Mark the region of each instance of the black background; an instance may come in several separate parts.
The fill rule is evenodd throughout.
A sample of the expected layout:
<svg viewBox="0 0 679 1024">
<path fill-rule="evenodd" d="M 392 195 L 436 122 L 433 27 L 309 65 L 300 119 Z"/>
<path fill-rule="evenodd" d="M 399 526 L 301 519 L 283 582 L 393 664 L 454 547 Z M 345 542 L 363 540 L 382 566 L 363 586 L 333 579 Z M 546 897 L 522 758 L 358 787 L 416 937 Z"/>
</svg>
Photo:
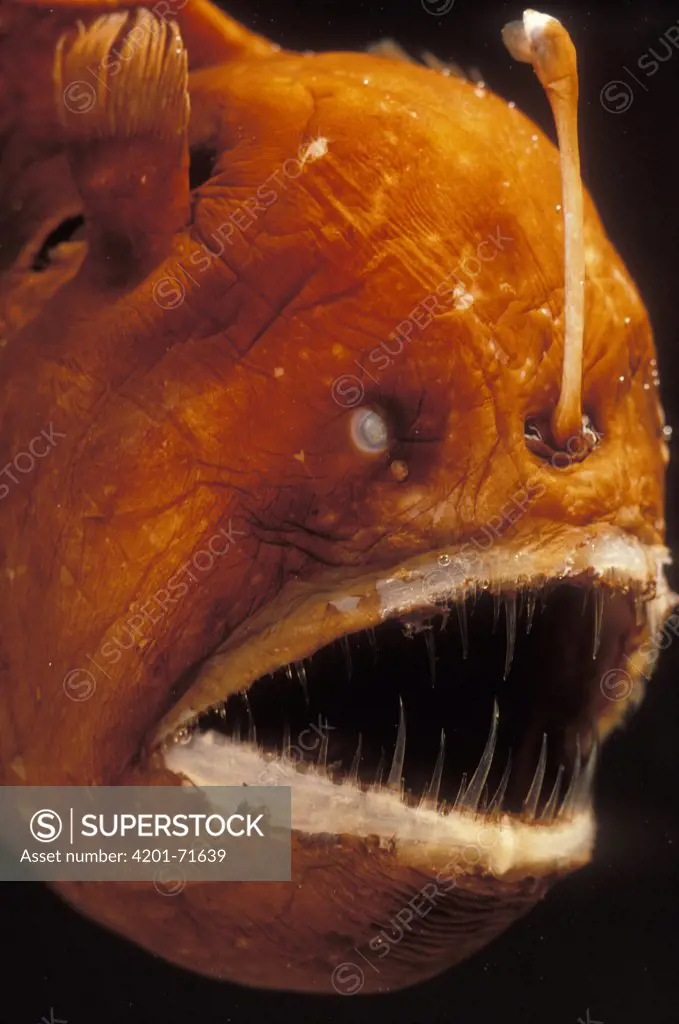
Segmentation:
<svg viewBox="0 0 679 1024">
<path fill-rule="evenodd" d="M 601 832 L 594 863 L 562 884 L 524 920 L 471 961 L 425 985 L 387 997 L 304 997 L 293 994 L 257 992 L 202 979 L 167 965 L 82 919 L 50 892 L 36 885 L 2 885 L 0 1022 L 35 1024 L 51 1014 L 69 1024 L 146 1024 L 153 1021 L 181 1024 L 249 1024 L 256 1021 L 416 1022 L 570 1024 L 589 1018 L 608 1024 L 677 1024 L 679 1018 L 677 911 L 679 907 L 679 751 L 679 644 L 675 644 L 664 655 L 644 705 L 626 731 L 611 740 L 604 751 L 596 793 Z M 659 37 L 672 25 L 679 25 L 679 5 L 641 0 L 622 0 L 611 7 L 577 2 L 545 8 L 566 23 L 578 48 L 581 74 L 581 147 L 584 179 L 597 201 L 605 224 L 637 282 L 650 311 L 659 351 L 664 403 L 670 423 L 679 424 L 679 350 L 676 323 L 676 255 L 679 227 L 675 194 L 679 186 L 676 135 L 679 128 L 679 50 L 651 77 L 639 69 L 636 61 L 652 47 L 665 56 Z M 478 66 L 489 86 L 517 104 L 552 134 L 548 105 L 530 69 L 512 62 L 500 41 L 500 26 L 521 14 L 520 4 L 458 0 L 443 18 L 427 14 L 419 0 L 396 0 L 384 5 L 353 0 L 234 0 L 227 9 L 247 24 L 287 46 L 302 49 L 359 49 L 377 39 L 392 36 L 416 54 L 424 47 L 467 68 Z M 610 80 L 626 81 L 632 90 L 630 108 L 618 114 L 605 109 L 599 95 Z M 677 465 L 670 472 L 668 515 L 671 547 L 677 551 L 679 536 Z"/>
</svg>

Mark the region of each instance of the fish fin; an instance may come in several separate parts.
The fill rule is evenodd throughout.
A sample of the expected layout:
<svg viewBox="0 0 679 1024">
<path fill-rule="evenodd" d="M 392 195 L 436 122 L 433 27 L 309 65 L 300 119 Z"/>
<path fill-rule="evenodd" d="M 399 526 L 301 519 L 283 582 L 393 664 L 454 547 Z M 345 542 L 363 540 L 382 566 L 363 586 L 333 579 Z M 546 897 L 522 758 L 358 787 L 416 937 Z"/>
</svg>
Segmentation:
<svg viewBox="0 0 679 1024">
<path fill-rule="evenodd" d="M 437 71 L 466 80 L 471 79 L 476 80 L 473 73 L 468 74 L 456 63 L 442 61 L 432 53 L 428 51 L 422 51 L 419 58 L 413 56 L 392 38 L 386 38 L 369 45 L 366 49 L 368 53 L 385 58 L 409 63 L 420 64 Z"/>
<path fill-rule="evenodd" d="M 443 61 L 434 54 L 429 51 L 422 51 L 420 58 L 422 63 L 427 67 L 453 77 L 456 77 L 466 81 L 475 80 L 475 71 L 467 73 L 456 63 Z"/>
<path fill-rule="evenodd" d="M 101 14 L 146 8 L 161 21 L 173 21 L 178 24 L 189 56 L 191 70 L 212 66 L 243 57 L 267 57 L 280 50 L 279 46 L 242 25 L 209 0 L 158 0 L 152 3 L 147 0 L 14 0 L 13 6 L 29 7 L 38 11 L 48 9 L 50 14 L 68 12 L 74 17 L 94 16 Z"/>
<path fill-rule="evenodd" d="M 280 50 L 280 46 L 251 31 L 208 0 L 190 0 L 173 16 L 179 24 L 189 52 L 191 68 L 203 68 L 242 58 L 268 57 Z M 172 7 L 172 2 L 162 0 L 155 7 Z"/>
<path fill-rule="evenodd" d="M 409 63 L 419 63 L 417 59 L 410 54 L 398 43 L 394 39 L 388 38 L 384 38 L 366 47 L 366 52 L 377 56 Z"/>
<path fill-rule="evenodd" d="M 176 24 L 159 20 L 143 8 L 132 14 L 118 12 L 100 17 L 87 27 L 79 22 L 75 33 L 62 36 L 57 46 L 54 67 L 55 98 L 73 177 L 85 207 L 88 247 L 87 267 L 118 283 L 127 283 L 131 275 L 142 275 L 168 252 L 172 237 L 187 223 L 189 215 L 189 164 L 187 136 L 189 116 L 188 73 L 186 52 Z"/>
</svg>

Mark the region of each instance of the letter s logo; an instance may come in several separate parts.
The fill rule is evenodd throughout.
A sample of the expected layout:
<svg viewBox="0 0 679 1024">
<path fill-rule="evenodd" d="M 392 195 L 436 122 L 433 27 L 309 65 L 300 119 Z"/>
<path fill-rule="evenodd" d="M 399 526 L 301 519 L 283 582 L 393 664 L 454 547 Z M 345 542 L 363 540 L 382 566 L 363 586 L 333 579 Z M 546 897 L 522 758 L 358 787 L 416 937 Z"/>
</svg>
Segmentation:
<svg viewBox="0 0 679 1024">
<path fill-rule="evenodd" d="M 57 812 L 49 809 L 41 809 L 32 816 L 29 827 L 32 835 L 35 839 L 41 842 L 51 842 L 58 838 L 62 830 L 62 822 Z"/>
</svg>

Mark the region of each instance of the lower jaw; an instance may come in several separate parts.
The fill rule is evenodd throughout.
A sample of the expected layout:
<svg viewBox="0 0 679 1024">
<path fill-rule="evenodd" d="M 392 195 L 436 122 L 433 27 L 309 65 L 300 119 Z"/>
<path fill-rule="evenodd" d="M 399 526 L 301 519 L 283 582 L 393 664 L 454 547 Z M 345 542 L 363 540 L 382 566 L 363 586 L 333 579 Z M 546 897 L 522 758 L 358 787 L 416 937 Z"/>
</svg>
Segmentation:
<svg viewBox="0 0 679 1024">
<path fill-rule="evenodd" d="M 326 842 L 294 834 L 292 845 L 293 874 L 289 883 L 188 883 L 180 893 L 169 897 L 142 883 L 56 883 L 59 893 L 84 914 L 171 963 L 207 977 L 248 987 L 332 995 L 351 995 L 392 992 L 426 981 L 475 954 L 531 910 L 546 894 L 558 876 L 500 881 L 471 868 L 458 876 L 453 867 L 436 871 L 409 866 L 374 842 L 346 835 Z"/>
</svg>

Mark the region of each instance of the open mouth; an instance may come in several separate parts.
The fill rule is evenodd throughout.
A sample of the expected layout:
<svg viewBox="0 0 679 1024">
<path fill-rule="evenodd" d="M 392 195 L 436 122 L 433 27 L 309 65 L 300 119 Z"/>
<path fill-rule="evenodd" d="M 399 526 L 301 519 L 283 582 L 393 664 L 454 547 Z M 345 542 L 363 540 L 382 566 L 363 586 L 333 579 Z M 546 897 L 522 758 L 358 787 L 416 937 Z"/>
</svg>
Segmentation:
<svg viewBox="0 0 679 1024">
<path fill-rule="evenodd" d="M 190 716 L 165 747 L 165 764 L 197 784 L 292 785 L 294 827 L 303 831 L 387 835 L 446 846 L 464 841 L 471 824 L 497 825 L 510 832 L 514 854 L 518 838 L 552 869 L 557 859 L 587 859 L 592 841 L 591 791 L 600 733 L 613 709 L 618 718 L 636 695 L 609 691 L 601 682 L 626 663 L 648 628 L 656 585 L 614 569 L 581 568 L 570 558 L 570 571 L 539 582 L 464 578 L 463 586 L 441 588 L 429 570 L 427 597 L 407 602 L 402 595 L 378 621 L 333 635 L 302 658 L 278 661 L 240 690 Z M 504 860 L 508 869 L 516 866 L 516 857 Z"/>
</svg>

